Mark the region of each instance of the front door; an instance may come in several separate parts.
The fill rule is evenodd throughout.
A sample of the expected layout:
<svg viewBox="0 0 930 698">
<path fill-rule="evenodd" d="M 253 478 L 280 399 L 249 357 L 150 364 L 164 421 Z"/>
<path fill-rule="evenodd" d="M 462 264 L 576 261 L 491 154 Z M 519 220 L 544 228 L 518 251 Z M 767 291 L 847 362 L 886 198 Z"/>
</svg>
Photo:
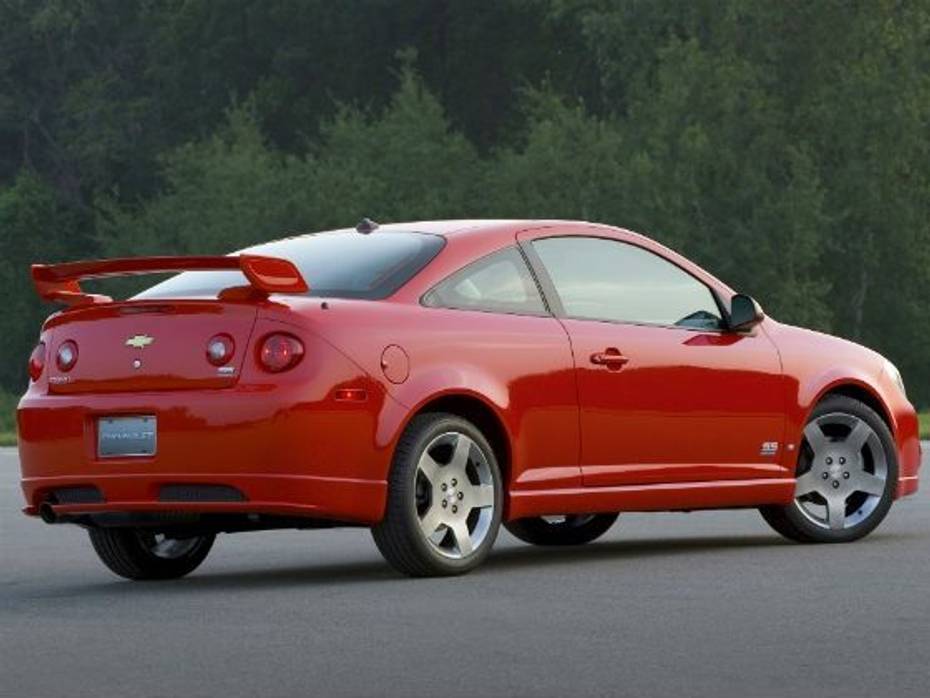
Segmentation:
<svg viewBox="0 0 930 698">
<path fill-rule="evenodd" d="M 709 286 L 664 256 L 628 241 L 606 237 L 569 235 L 534 239 L 529 244 L 559 302 L 561 319 L 572 341 L 580 409 L 582 474 L 586 486 L 645 484 L 763 478 L 784 475 L 780 462 L 784 424 L 781 367 L 776 349 L 760 326 L 748 333 L 727 332 L 719 302 Z"/>
</svg>

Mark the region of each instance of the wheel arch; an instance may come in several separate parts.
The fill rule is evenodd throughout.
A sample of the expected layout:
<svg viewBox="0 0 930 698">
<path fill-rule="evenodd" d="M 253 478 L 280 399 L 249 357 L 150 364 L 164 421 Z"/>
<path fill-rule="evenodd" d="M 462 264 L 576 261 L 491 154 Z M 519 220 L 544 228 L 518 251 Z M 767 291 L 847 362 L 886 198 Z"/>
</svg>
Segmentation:
<svg viewBox="0 0 930 698">
<path fill-rule="evenodd" d="M 452 389 L 425 398 L 412 408 L 408 410 L 392 429 L 390 439 L 392 453 L 397 441 L 415 417 L 428 413 L 442 412 L 456 415 L 474 424 L 488 440 L 492 448 L 505 483 L 509 483 L 513 450 L 510 436 L 503 417 L 498 407 L 485 397 L 477 393 L 463 389 Z"/>
<path fill-rule="evenodd" d="M 862 382 L 851 380 L 838 381 L 822 389 L 808 407 L 805 423 L 816 406 L 826 398 L 832 395 L 842 395 L 859 401 L 867 405 L 880 416 L 894 436 L 896 432 L 896 425 L 887 406 L 874 388 Z"/>
<path fill-rule="evenodd" d="M 512 450 L 509 436 L 501 416 L 488 402 L 474 394 L 459 392 L 452 392 L 434 397 L 421 406 L 411 417 L 430 412 L 443 412 L 453 414 L 467 420 L 476 426 L 488 440 L 495 454 L 504 482 L 509 482 L 510 467 Z"/>
</svg>

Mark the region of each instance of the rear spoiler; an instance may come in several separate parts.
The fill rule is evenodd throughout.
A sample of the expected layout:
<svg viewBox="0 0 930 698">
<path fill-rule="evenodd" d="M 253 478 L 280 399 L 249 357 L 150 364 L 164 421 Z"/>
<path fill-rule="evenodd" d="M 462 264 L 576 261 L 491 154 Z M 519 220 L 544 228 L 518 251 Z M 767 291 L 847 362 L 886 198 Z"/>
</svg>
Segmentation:
<svg viewBox="0 0 930 698">
<path fill-rule="evenodd" d="M 122 276 L 189 271 L 237 270 L 242 272 L 253 289 L 265 294 L 280 293 L 305 293 L 309 288 L 295 264 L 283 258 L 244 254 L 236 256 L 175 256 L 124 258 L 70 262 L 52 265 L 36 264 L 31 267 L 32 277 L 38 293 L 43 300 L 62 303 L 68 306 L 90 305 L 113 302 L 109 296 L 86 293 L 80 288 L 79 280 Z"/>
</svg>

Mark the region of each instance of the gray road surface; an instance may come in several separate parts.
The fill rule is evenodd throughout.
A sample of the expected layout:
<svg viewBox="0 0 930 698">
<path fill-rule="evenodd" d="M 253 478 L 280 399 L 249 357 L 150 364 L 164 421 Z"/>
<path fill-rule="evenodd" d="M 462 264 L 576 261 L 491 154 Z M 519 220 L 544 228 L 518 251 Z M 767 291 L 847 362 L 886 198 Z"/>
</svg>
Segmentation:
<svg viewBox="0 0 930 698">
<path fill-rule="evenodd" d="M 98 563 L 82 529 L 49 526 L 22 516 L 15 449 L 0 449 L 0 695 L 21 697 L 84 696 L 466 696 L 877 696 L 930 696 L 930 493 L 899 502 L 881 528 L 867 539 L 851 545 L 802 546 L 781 541 L 753 511 L 626 515 L 602 541 L 575 550 L 534 550 L 503 533 L 488 564 L 467 578 L 411 581 L 397 576 L 382 562 L 366 530 L 255 533 L 221 537 L 206 564 L 186 580 L 166 583 L 131 583 L 114 577 Z"/>
</svg>

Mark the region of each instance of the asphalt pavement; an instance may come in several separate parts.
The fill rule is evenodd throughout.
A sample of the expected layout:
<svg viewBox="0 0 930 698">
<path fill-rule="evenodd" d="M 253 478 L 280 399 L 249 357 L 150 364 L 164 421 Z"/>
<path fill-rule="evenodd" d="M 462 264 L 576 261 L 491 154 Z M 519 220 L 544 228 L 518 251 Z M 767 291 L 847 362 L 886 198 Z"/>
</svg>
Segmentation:
<svg viewBox="0 0 930 698">
<path fill-rule="evenodd" d="M 222 535 L 205 564 L 188 578 L 172 582 L 134 583 L 115 578 L 97 561 L 84 531 L 74 526 L 50 526 L 22 516 L 16 450 L 0 448 L 0 696 L 110 696 L 564 696 L 922 696 L 930 693 L 930 491 L 898 502 L 883 525 L 867 539 L 849 545 L 806 546 L 784 542 L 752 511 L 625 515 L 601 541 L 574 550 L 530 548 L 503 532 L 488 563 L 471 575 L 450 579 L 411 580 L 397 576 L 381 559 L 367 531 L 359 529 Z"/>
</svg>

